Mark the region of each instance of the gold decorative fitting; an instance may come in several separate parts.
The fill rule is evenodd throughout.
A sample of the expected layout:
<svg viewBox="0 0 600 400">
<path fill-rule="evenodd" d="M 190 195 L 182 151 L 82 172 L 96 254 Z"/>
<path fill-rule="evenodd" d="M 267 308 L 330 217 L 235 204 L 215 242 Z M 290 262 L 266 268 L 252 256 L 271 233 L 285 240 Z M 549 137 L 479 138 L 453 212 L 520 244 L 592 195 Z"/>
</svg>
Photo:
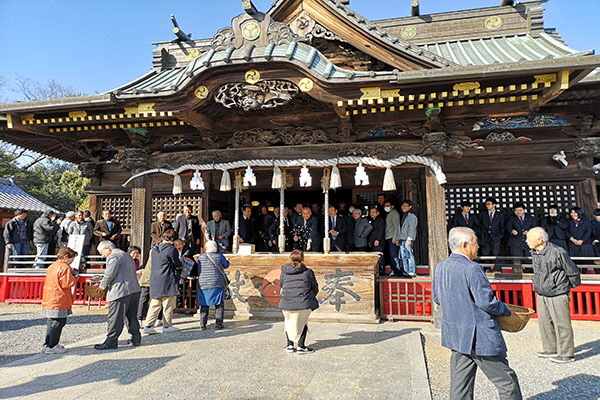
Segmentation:
<svg viewBox="0 0 600 400">
<path fill-rule="evenodd" d="M 188 59 L 192 59 L 196 58 L 200 55 L 200 51 L 198 49 L 194 48 L 193 48 L 189 50 L 187 56 Z"/>
<path fill-rule="evenodd" d="M 137 106 L 135 107 L 125 107 L 124 109 L 124 113 L 128 116 L 134 115 L 138 113 L 138 108 Z"/>
<path fill-rule="evenodd" d="M 463 83 L 458 83 L 453 86 L 453 90 L 456 91 L 464 91 L 476 89 L 480 88 L 480 83 L 478 82 L 461 82 Z"/>
<path fill-rule="evenodd" d="M 194 93 L 195 96 L 200 99 L 204 99 L 208 97 L 209 90 L 208 89 L 206 86 L 202 85 L 202 86 L 197 87 Z"/>
<path fill-rule="evenodd" d="M 484 25 L 486 29 L 491 30 L 496 30 L 502 27 L 503 23 L 503 19 L 501 17 L 497 16 L 491 16 L 487 18 L 486 18 L 484 22 Z"/>
<path fill-rule="evenodd" d="M 12 116 L 9 112 L 6 116 L 7 120 L 7 126 L 9 129 L 13 129 Z"/>
<path fill-rule="evenodd" d="M 34 120 L 34 114 L 26 114 L 21 116 L 21 120 L 23 125 L 28 124 L 33 124 Z"/>
<path fill-rule="evenodd" d="M 259 82 L 261 77 L 260 72 L 254 69 L 252 69 L 248 71 L 247 71 L 245 75 L 245 79 L 247 83 L 252 84 Z"/>
<path fill-rule="evenodd" d="M 391 89 L 389 90 L 381 90 L 381 98 L 388 98 L 399 97 L 400 95 L 400 89 Z"/>
<path fill-rule="evenodd" d="M 416 27 L 412 26 L 406 26 L 401 29 L 401 31 L 400 36 L 404 39 L 410 39 L 414 38 L 417 35 L 418 31 Z"/>
<path fill-rule="evenodd" d="M 85 111 L 73 111 L 68 114 L 70 118 L 84 118 L 87 116 L 87 112 Z"/>
<path fill-rule="evenodd" d="M 314 85 L 314 83 L 311 79 L 307 78 L 302 78 L 299 82 L 298 86 L 302 92 L 307 92 L 311 91 Z"/>
<path fill-rule="evenodd" d="M 242 25 L 241 27 L 242 35 L 245 39 L 252 41 L 252 40 L 256 40 L 260 35 L 261 31 L 260 26 L 257 21 L 253 20 L 250 20 Z"/>
<path fill-rule="evenodd" d="M 153 102 L 147 102 L 145 103 L 139 103 L 138 108 L 138 112 L 141 113 L 151 113 L 155 111 L 153 107 L 154 107 L 155 103 Z"/>
<path fill-rule="evenodd" d="M 360 99 L 376 99 L 381 97 L 381 88 L 377 87 L 369 87 L 367 88 L 360 88 L 361 92 L 363 93 Z"/>
</svg>

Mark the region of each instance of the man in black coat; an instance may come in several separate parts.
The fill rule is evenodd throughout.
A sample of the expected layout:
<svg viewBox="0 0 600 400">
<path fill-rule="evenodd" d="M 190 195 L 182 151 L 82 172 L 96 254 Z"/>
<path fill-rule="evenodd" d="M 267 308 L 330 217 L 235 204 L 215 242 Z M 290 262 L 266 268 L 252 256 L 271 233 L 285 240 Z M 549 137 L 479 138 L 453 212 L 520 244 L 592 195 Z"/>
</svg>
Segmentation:
<svg viewBox="0 0 600 400">
<path fill-rule="evenodd" d="M 346 234 L 347 230 L 346 219 L 342 216 L 339 215 L 335 206 L 330 206 L 328 210 L 329 224 L 329 231 L 330 245 L 331 251 L 338 251 L 343 252 L 347 251 Z"/>
<path fill-rule="evenodd" d="M 475 230 L 476 216 L 470 213 L 472 205 L 470 201 L 464 201 L 460 203 L 461 210 L 453 215 L 451 223 L 449 229 L 456 227 L 467 227 Z"/>
<path fill-rule="evenodd" d="M 312 216 L 312 212 L 310 208 L 306 207 L 302 209 L 302 221 L 294 226 L 294 247 L 307 251 L 320 252 L 322 247 L 322 239 L 318 229 L 318 222 L 314 216 Z"/>
<path fill-rule="evenodd" d="M 40 263 L 45 261 L 45 257 L 41 257 L 48 254 L 49 245 L 52 240 L 52 238 L 56 231 L 56 226 L 54 219 L 56 215 L 54 211 L 48 210 L 43 213 L 33 224 L 33 243 L 35 244 L 37 251 L 36 258 L 34 268 L 44 268 L 50 266 Z"/>
<path fill-rule="evenodd" d="M 242 215 L 239 221 L 239 231 L 238 231 L 240 243 L 255 244 L 257 239 L 257 229 L 256 223 L 252 215 L 252 207 L 248 205 L 242 208 Z"/>
<path fill-rule="evenodd" d="M 369 213 L 371 219 L 369 223 L 373 226 L 373 230 L 369 236 L 369 248 L 373 251 L 380 252 L 384 252 L 385 234 L 385 222 L 380 215 L 379 210 L 377 206 L 370 208 Z"/>
<path fill-rule="evenodd" d="M 292 249 L 290 237 L 292 229 L 291 221 L 288 219 L 289 209 L 285 206 L 283 210 L 283 215 L 281 217 L 280 207 L 275 207 L 274 212 L 275 218 L 271 218 L 270 224 L 268 228 L 268 245 L 269 251 L 274 252 L 279 252 L 279 248 L 278 243 L 280 231 L 280 221 L 283 216 L 283 220 L 284 219 L 283 223 L 284 227 L 285 245 L 285 251 L 291 251 Z"/>
<path fill-rule="evenodd" d="M 192 206 L 187 204 L 184 208 L 184 214 L 178 217 L 174 225 L 174 229 L 177 234 L 179 239 L 183 239 L 192 251 L 195 254 L 199 252 L 199 248 L 201 244 L 202 234 L 201 224 L 197 216 L 192 215 Z"/>
<path fill-rule="evenodd" d="M 30 221 L 27 220 L 28 211 L 21 209 L 17 209 L 14 213 L 15 217 L 5 224 L 3 235 L 4 241 L 7 248 L 11 249 L 12 255 L 28 255 L 30 245 L 33 239 L 33 227 Z"/>
<path fill-rule="evenodd" d="M 537 226 L 536 221 L 534 217 L 525 213 L 525 205 L 522 203 L 515 203 L 513 209 L 514 214 L 509 216 L 506 220 L 506 224 L 505 229 L 508 236 L 508 244 L 511 256 L 520 257 L 526 257 L 530 256 L 530 250 L 526 242 L 526 235 L 529 230 Z"/>
<path fill-rule="evenodd" d="M 488 198 L 485 202 L 486 211 L 479 214 L 477 220 L 477 229 L 480 235 L 480 239 L 478 241 L 480 244 L 480 254 L 484 256 L 500 256 L 500 247 L 501 241 L 504 235 L 505 217 L 501 212 L 497 211 L 496 207 L 497 203 L 494 198 Z"/>
</svg>

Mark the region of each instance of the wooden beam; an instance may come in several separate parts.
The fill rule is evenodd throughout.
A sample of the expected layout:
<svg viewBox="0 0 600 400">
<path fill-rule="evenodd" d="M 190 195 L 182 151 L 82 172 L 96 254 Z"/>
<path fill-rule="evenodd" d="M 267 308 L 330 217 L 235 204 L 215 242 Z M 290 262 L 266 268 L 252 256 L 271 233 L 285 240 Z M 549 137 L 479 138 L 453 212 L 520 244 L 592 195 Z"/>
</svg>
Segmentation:
<svg viewBox="0 0 600 400">
<path fill-rule="evenodd" d="M 538 95 L 537 99 L 530 102 L 530 109 L 534 110 L 537 108 L 541 107 L 549 102 L 553 99 L 557 97 L 569 88 L 570 84 L 569 77 L 571 71 L 565 70 L 561 70 L 557 75 L 557 80 L 551 84 L 549 88 L 544 90 L 540 95 Z"/>
</svg>

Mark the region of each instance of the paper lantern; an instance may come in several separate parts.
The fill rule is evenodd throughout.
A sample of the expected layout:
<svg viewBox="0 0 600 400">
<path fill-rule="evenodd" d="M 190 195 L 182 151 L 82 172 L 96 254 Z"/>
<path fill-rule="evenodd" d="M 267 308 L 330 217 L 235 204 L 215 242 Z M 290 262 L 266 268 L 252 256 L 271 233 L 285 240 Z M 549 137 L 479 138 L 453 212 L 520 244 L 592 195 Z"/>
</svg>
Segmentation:
<svg viewBox="0 0 600 400">
<path fill-rule="evenodd" d="M 308 187 L 312 186 L 312 178 L 309 171 L 308 167 L 305 165 L 301 168 L 300 175 L 300 186 L 303 187 Z"/>
<path fill-rule="evenodd" d="M 332 189 L 336 189 L 342 187 L 341 177 L 340 172 L 337 166 L 337 165 L 332 168 L 330 182 L 330 188 Z"/>
<path fill-rule="evenodd" d="M 190 186 L 192 190 L 201 190 L 201 191 L 205 190 L 205 184 L 202 177 L 201 173 L 198 171 L 196 171 L 193 176 L 193 177 L 190 182 Z"/>
<path fill-rule="evenodd" d="M 369 178 L 361 162 L 359 165 L 357 166 L 354 178 L 355 178 L 355 185 L 358 186 L 368 186 L 369 184 Z"/>
<path fill-rule="evenodd" d="M 243 186 L 247 187 L 250 186 L 256 186 L 257 182 L 256 181 L 256 177 L 251 167 L 249 166 L 245 169 L 245 173 L 243 179 Z"/>
</svg>

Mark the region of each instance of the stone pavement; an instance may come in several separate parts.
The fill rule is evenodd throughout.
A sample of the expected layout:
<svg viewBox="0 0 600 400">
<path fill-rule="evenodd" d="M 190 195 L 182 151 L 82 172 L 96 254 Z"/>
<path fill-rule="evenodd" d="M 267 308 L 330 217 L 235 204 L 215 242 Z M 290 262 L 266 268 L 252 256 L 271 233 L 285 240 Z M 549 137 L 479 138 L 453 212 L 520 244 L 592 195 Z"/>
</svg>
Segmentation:
<svg viewBox="0 0 600 400">
<path fill-rule="evenodd" d="M 197 316 L 177 316 L 174 323 L 182 331 L 172 334 L 145 336 L 141 347 L 126 346 L 127 334 L 122 335 L 119 350 L 101 352 L 93 349 L 93 344 L 102 342 L 104 337 L 96 337 L 67 346 L 71 352 L 61 355 L 39 354 L 0 366 L 0 398 L 43 399 L 128 399 L 133 398 L 156 399 L 168 398 L 179 399 L 431 399 L 419 327 L 416 323 L 351 324 L 339 323 L 310 323 L 307 343 L 317 351 L 313 354 L 299 355 L 284 352 L 283 322 L 279 321 L 226 321 L 226 329 L 216 332 L 210 322 L 207 331 L 200 331 Z"/>
</svg>

